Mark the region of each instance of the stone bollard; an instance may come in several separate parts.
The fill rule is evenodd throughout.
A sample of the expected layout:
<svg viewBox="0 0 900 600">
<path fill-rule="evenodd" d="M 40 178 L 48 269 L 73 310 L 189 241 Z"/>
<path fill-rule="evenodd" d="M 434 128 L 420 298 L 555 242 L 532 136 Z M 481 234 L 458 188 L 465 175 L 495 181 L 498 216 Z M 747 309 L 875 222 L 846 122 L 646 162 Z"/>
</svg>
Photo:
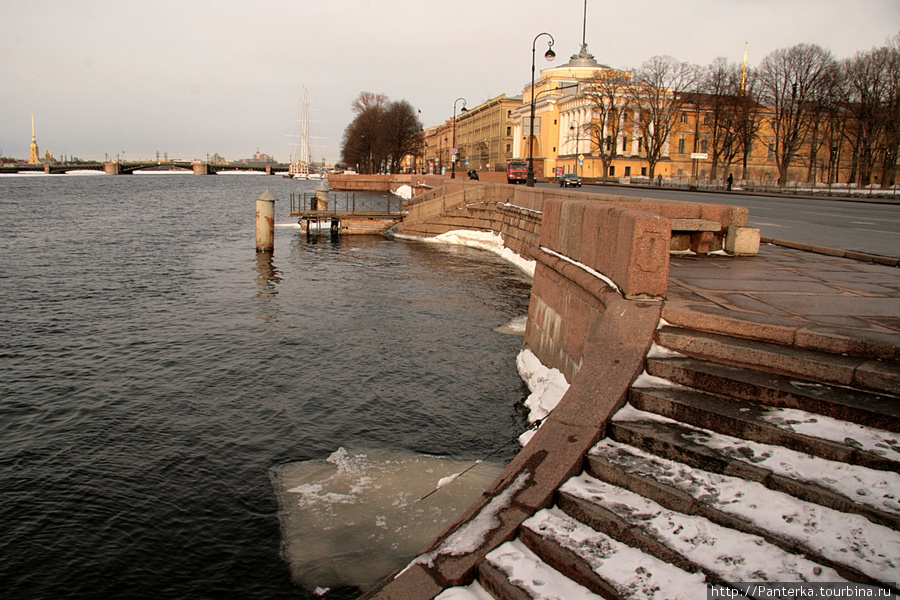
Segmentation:
<svg viewBox="0 0 900 600">
<path fill-rule="evenodd" d="M 329 190 L 327 182 L 323 182 L 316 188 L 316 210 L 324 211 L 328 209 L 328 198 Z"/>
<path fill-rule="evenodd" d="M 279 199 L 267 188 L 256 201 L 256 246 L 257 252 L 274 252 L 274 227 L 275 223 L 274 212 L 274 203 Z"/>
</svg>

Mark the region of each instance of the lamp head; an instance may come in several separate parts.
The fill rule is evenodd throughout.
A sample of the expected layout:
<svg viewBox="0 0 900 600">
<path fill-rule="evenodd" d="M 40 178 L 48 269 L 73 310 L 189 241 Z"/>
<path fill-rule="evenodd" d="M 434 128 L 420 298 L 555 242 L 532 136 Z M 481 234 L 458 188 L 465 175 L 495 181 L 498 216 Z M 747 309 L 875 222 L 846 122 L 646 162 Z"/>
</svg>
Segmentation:
<svg viewBox="0 0 900 600">
<path fill-rule="evenodd" d="M 548 50 L 545 52 L 544 56 L 548 61 L 552 61 L 556 56 L 555 52 L 551 49 L 553 48 L 548 47 Z"/>
</svg>

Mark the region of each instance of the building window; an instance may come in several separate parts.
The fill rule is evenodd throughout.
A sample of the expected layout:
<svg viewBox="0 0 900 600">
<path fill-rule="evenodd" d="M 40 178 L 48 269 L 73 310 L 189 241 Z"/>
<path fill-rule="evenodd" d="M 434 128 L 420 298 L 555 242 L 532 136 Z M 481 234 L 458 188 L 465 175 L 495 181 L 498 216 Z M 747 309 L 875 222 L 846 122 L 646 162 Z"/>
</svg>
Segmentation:
<svg viewBox="0 0 900 600">
<path fill-rule="evenodd" d="M 681 113 L 680 118 L 680 122 L 684 124 L 685 124 L 688 122 L 688 118 L 686 113 Z"/>
<path fill-rule="evenodd" d="M 641 174 L 642 176 L 646 176 L 647 174 L 647 168 L 645 167 L 641 167 Z"/>
<path fill-rule="evenodd" d="M 611 176 L 615 176 L 615 166 L 613 165 L 612 164 L 609 168 L 609 175 Z"/>
<path fill-rule="evenodd" d="M 625 152 L 628 150 L 628 140 L 627 136 L 624 136 L 623 139 L 623 144 L 622 151 Z"/>
<path fill-rule="evenodd" d="M 686 145 L 686 141 L 683 137 L 679 139 L 678 146 L 678 153 L 683 154 L 685 153 Z"/>
<path fill-rule="evenodd" d="M 506 144 L 506 152 L 510 152 L 511 150 L 511 146 L 510 144 Z"/>
<path fill-rule="evenodd" d="M 511 128 L 509 125 L 506 129 L 506 135 L 509 136 L 511 135 Z"/>
<path fill-rule="evenodd" d="M 708 147 L 709 145 L 708 140 L 703 140 L 701 143 L 701 152 L 704 153 L 708 153 Z"/>
<path fill-rule="evenodd" d="M 631 168 L 630 166 L 626 166 L 625 169 L 625 177 L 630 177 L 631 175 Z"/>
</svg>

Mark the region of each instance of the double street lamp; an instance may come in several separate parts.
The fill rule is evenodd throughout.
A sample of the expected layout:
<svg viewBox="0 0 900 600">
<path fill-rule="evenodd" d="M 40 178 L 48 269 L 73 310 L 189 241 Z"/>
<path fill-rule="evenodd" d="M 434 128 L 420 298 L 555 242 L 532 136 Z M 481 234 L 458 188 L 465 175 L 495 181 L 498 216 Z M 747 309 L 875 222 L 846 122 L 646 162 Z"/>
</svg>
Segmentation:
<svg viewBox="0 0 900 600">
<path fill-rule="evenodd" d="M 456 109 L 457 103 L 461 100 L 463 104 L 460 112 L 466 112 L 466 100 L 460 97 L 454 101 L 453 116 L 453 135 L 451 153 L 451 179 L 455 179 L 455 167 L 458 155 L 458 151 L 456 145 Z"/>
<path fill-rule="evenodd" d="M 556 56 L 552 48 L 554 40 L 551 34 L 543 32 L 535 37 L 533 42 L 532 49 L 531 84 L 532 98 L 531 97 L 530 116 L 529 155 L 527 167 L 526 186 L 534 188 L 533 149 L 535 109 L 535 91 L 534 87 L 536 42 L 540 37 L 545 35 L 549 37 L 548 48 L 544 55 L 548 61 L 552 61 Z"/>
</svg>

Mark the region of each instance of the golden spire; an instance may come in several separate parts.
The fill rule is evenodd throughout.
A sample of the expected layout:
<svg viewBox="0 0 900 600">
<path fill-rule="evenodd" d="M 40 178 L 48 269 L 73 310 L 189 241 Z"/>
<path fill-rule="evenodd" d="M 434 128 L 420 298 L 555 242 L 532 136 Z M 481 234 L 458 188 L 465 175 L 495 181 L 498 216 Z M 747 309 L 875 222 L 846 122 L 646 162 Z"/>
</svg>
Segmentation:
<svg viewBox="0 0 900 600">
<path fill-rule="evenodd" d="M 746 89 L 747 64 L 747 58 L 748 42 L 745 42 L 745 49 L 742 74 L 741 82 L 741 86 L 740 90 L 742 95 L 745 93 Z"/>
<path fill-rule="evenodd" d="M 40 161 L 38 145 L 36 141 L 34 123 L 33 112 L 31 115 L 32 132 L 31 151 L 30 158 L 28 162 L 30 164 L 38 164 L 42 161 Z"/>
</svg>

